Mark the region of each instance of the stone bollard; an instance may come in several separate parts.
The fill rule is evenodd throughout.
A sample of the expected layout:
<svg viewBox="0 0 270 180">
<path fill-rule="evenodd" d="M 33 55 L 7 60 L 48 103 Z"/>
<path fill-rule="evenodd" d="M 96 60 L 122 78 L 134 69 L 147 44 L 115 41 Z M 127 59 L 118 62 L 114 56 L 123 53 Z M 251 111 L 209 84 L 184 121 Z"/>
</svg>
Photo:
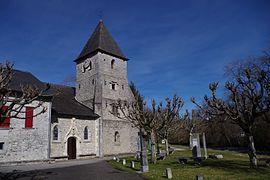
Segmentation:
<svg viewBox="0 0 270 180">
<path fill-rule="evenodd" d="M 126 159 L 123 159 L 122 164 L 125 165 L 126 165 Z"/>
<path fill-rule="evenodd" d="M 203 180 L 203 174 L 197 174 L 196 176 L 196 180 Z"/>
<path fill-rule="evenodd" d="M 133 161 L 131 161 L 131 168 L 133 168 L 134 170 L 135 166 L 135 162 Z"/>
<path fill-rule="evenodd" d="M 166 176 L 168 179 L 172 179 L 172 173 L 171 168 L 166 168 Z"/>
</svg>

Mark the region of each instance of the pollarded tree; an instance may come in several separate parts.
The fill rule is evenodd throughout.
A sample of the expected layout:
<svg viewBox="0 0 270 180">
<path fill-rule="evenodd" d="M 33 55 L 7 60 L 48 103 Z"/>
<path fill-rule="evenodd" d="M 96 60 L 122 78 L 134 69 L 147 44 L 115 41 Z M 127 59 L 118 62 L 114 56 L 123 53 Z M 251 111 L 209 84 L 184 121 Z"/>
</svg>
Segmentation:
<svg viewBox="0 0 270 180">
<path fill-rule="evenodd" d="M 45 88 L 45 86 L 44 85 L 44 89 L 39 89 L 36 87 L 29 85 L 23 86 L 22 85 L 20 90 L 15 91 L 9 88 L 13 77 L 14 72 L 13 68 L 13 64 L 9 62 L 5 62 L 7 63 L 1 63 L 0 66 L 0 125 L 5 123 L 5 120 L 9 118 L 23 118 L 18 115 L 21 113 L 26 113 L 24 109 L 25 105 L 26 105 L 36 100 L 42 95 L 43 95 L 45 91 L 48 91 L 50 87 L 48 83 Z M 34 108 L 42 107 L 40 111 L 32 116 L 36 116 L 46 111 L 46 107 L 42 106 L 42 101 L 40 101 Z"/>
<path fill-rule="evenodd" d="M 165 148 L 167 156 L 169 154 L 168 143 L 169 130 L 171 129 L 175 119 L 178 117 L 179 117 L 179 110 L 183 107 L 184 103 L 184 102 L 180 96 L 174 95 L 172 99 L 168 98 L 166 98 L 166 107 L 163 108 L 162 103 L 159 104 L 158 108 L 157 119 L 156 117 L 155 128 L 157 133 L 159 137 L 165 140 Z"/>
<path fill-rule="evenodd" d="M 199 119 L 198 118 L 194 116 L 194 112 L 195 110 L 192 111 L 192 115 L 187 109 L 184 115 L 182 119 L 181 117 L 179 124 L 181 129 L 185 130 L 187 133 L 188 131 L 189 139 L 190 148 L 192 148 L 191 145 L 191 139 L 193 132 L 194 134 L 195 129 L 198 125 L 199 124 L 201 123 Z"/>
<path fill-rule="evenodd" d="M 153 124 L 155 117 L 155 116 L 152 111 L 152 110 L 147 107 L 144 98 L 139 92 L 134 83 L 131 82 L 130 87 L 131 90 L 133 94 L 134 98 L 131 102 L 129 102 L 118 100 L 115 104 L 116 108 L 121 111 L 118 113 L 110 112 L 119 118 L 127 120 L 129 121 L 136 127 L 140 130 L 139 135 L 140 133 L 141 154 L 140 152 L 141 160 L 141 171 L 143 172 L 147 172 L 148 170 L 148 161 L 146 147 L 146 140 L 147 136 L 149 137 L 151 133 L 153 128 Z M 153 106 L 155 104 L 154 100 L 153 102 Z"/>
<path fill-rule="evenodd" d="M 236 65 L 232 71 L 232 81 L 226 82 L 225 87 L 228 93 L 227 99 L 217 97 L 216 92 L 218 87 L 218 83 L 214 82 L 209 85 L 209 89 L 210 89 L 212 93 L 211 97 L 205 96 L 204 100 L 210 109 L 207 113 L 215 116 L 218 115 L 224 115 L 228 116 L 231 120 L 241 128 L 245 134 L 249 143 L 249 151 L 250 167 L 257 167 L 257 160 L 255 147 L 253 137 L 253 130 L 256 120 L 270 110 L 270 57 L 268 53 L 266 53 L 261 57 L 257 58 L 253 58 L 252 61 L 246 61 L 245 63 Z M 198 105 L 192 97 L 192 102 Z"/>
</svg>

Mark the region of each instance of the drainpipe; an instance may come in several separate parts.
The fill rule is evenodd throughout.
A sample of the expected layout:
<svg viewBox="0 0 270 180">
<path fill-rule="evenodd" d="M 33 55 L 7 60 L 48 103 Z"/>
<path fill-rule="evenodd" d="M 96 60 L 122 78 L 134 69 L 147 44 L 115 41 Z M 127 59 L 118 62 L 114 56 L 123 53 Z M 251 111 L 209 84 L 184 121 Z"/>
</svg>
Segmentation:
<svg viewBox="0 0 270 180">
<path fill-rule="evenodd" d="M 48 117 L 49 115 L 48 119 L 49 123 L 48 124 L 48 152 L 47 159 L 50 159 L 51 147 L 51 126 L 52 118 L 51 114 L 52 106 L 52 102 L 49 102 L 48 107 L 49 107 L 48 110 Z"/>
</svg>

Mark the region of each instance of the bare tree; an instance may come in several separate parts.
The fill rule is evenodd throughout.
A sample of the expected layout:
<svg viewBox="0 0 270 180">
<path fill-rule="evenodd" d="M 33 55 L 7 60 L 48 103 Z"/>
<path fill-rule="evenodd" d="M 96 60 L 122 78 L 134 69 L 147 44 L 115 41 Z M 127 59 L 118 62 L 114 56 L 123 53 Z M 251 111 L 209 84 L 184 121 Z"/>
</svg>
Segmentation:
<svg viewBox="0 0 270 180">
<path fill-rule="evenodd" d="M 230 118 L 232 122 L 238 125 L 242 129 L 246 136 L 249 143 L 249 151 L 250 167 L 257 167 L 257 160 L 255 147 L 253 137 L 253 130 L 255 122 L 257 118 L 262 116 L 270 110 L 270 55 L 266 52 L 262 57 L 256 58 L 252 58 L 252 61 L 248 61 L 244 63 L 238 65 L 235 69 L 231 69 L 232 75 L 232 81 L 227 81 L 225 85 L 228 95 L 227 99 L 217 97 L 216 93 L 218 86 L 217 82 L 210 83 L 209 88 L 212 94 L 211 97 L 205 96 L 204 100 L 210 109 L 207 113 L 215 116 L 224 114 Z M 191 101 L 199 106 L 196 102 L 194 98 L 192 98 Z"/>
<path fill-rule="evenodd" d="M 118 117 L 118 118 L 127 120 L 129 121 L 136 127 L 140 130 L 139 135 L 140 135 L 141 153 L 140 152 L 141 160 L 141 171 L 143 172 L 147 172 L 148 170 L 148 161 L 146 147 L 146 137 L 150 135 L 152 131 L 152 124 L 154 117 L 152 111 L 147 107 L 143 97 L 139 92 L 134 83 L 131 82 L 130 87 L 134 97 L 133 101 L 129 102 L 118 100 L 115 105 L 120 111 L 120 113 L 116 113 L 112 112 L 111 113 Z"/>
<path fill-rule="evenodd" d="M 25 113 L 24 106 L 38 99 L 44 92 L 49 90 L 50 87 L 48 83 L 42 90 L 41 90 L 34 86 L 29 85 L 23 86 L 21 86 L 21 90 L 19 91 L 14 91 L 10 88 L 10 84 L 14 73 L 13 68 L 13 63 L 7 62 L 3 64 L 1 62 L 0 67 L 0 124 L 4 123 L 5 119 L 10 118 L 21 118 L 19 119 L 23 118 L 18 115 L 21 113 Z M 36 116 L 46 111 L 46 107 L 42 107 L 40 111 L 32 116 Z M 34 107 L 33 106 L 34 109 L 42 106 L 42 101 L 38 101 L 40 102 Z"/>
<path fill-rule="evenodd" d="M 195 128 L 199 122 L 198 119 L 194 118 L 193 114 L 192 112 L 192 116 L 190 113 L 187 109 L 183 117 L 183 118 L 180 119 L 180 123 L 179 124 L 181 129 L 185 130 L 188 133 L 189 137 L 189 142 L 190 148 L 192 148 L 191 145 L 191 139 L 192 135 L 194 132 Z"/>
<path fill-rule="evenodd" d="M 166 155 L 170 154 L 169 153 L 168 142 L 169 131 L 172 127 L 172 125 L 174 121 L 178 116 L 179 118 L 179 110 L 183 107 L 184 103 L 184 102 L 180 96 L 174 95 L 172 99 L 168 98 L 166 98 L 166 106 L 164 109 L 161 102 L 158 107 L 157 121 L 155 124 L 155 128 L 157 133 L 159 137 L 165 140 L 165 147 Z"/>
</svg>

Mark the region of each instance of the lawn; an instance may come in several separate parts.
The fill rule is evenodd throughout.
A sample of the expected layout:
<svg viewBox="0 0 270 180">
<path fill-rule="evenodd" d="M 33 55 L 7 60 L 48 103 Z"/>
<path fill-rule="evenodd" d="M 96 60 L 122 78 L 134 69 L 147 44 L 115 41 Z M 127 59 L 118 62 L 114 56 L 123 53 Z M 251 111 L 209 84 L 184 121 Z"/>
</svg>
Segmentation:
<svg viewBox="0 0 270 180">
<path fill-rule="evenodd" d="M 235 179 L 251 180 L 255 179 L 262 180 L 266 179 L 270 179 L 270 167 L 267 167 L 263 162 L 259 162 L 259 168 L 255 169 L 250 169 L 248 156 L 249 155 L 233 151 L 208 149 L 208 154 L 221 154 L 225 157 L 222 159 L 209 159 L 202 161 L 201 165 L 197 165 L 192 161 L 190 161 L 186 164 L 180 164 L 176 157 L 179 156 L 191 156 L 191 152 L 187 147 L 174 145 L 173 147 L 184 149 L 183 151 L 175 151 L 174 154 L 170 155 L 164 160 L 158 161 L 156 165 L 149 164 L 149 173 L 143 173 L 142 176 L 147 179 L 152 180 L 166 179 L 165 172 L 166 168 L 171 168 L 173 176 L 173 179 L 195 179 L 196 174 L 203 174 L 204 180 L 209 179 L 226 179 L 230 180 Z M 122 161 L 118 162 L 113 160 L 109 161 L 110 164 L 118 169 L 130 172 L 138 173 L 140 169 L 140 163 L 132 157 L 124 158 L 128 161 L 126 165 L 122 165 Z M 130 168 L 130 162 L 135 160 L 135 169 Z M 270 156 L 262 155 L 258 155 L 258 157 L 266 157 L 270 158 Z"/>
</svg>

